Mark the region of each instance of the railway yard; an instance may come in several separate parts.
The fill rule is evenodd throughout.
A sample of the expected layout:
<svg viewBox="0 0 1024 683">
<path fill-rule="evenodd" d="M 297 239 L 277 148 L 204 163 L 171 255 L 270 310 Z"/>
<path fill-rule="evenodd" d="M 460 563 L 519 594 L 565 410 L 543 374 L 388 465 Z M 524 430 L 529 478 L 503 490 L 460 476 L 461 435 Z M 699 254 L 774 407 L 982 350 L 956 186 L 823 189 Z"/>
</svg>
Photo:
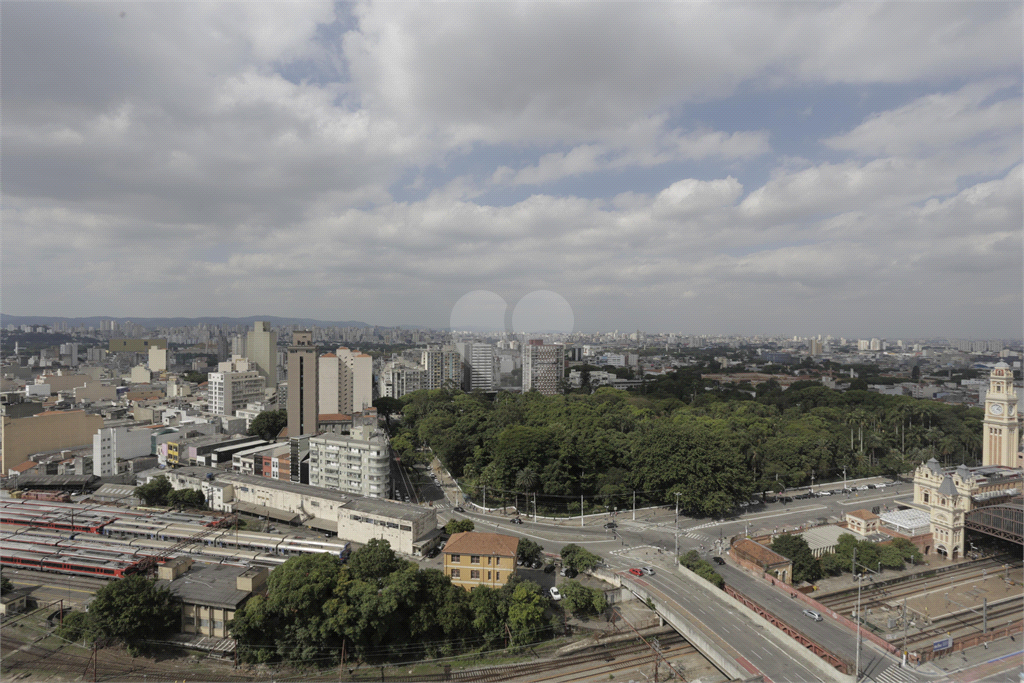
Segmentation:
<svg viewBox="0 0 1024 683">
<path fill-rule="evenodd" d="M 1020 557 L 1006 555 L 944 567 L 941 573 L 932 569 L 883 583 L 865 581 L 860 592 L 860 609 L 864 626 L 888 641 L 903 647 L 904 637 L 909 651 L 931 648 L 934 642 L 949 637 L 955 640 L 979 634 L 1020 621 L 1024 571 Z M 820 603 L 844 616 L 855 619 L 859 591 L 854 587 L 817 598 Z"/>
<path fill-rule="evenodd" d="M 343 559 L 353 550 L 350 543 L 289 526 L 276 533 L 237 528 L 234 517 L 163 510 L 130 509 L 118 506 L 33 500 L 0 500 L 0 562 L 17 587 L 31 586 L 40 605 L 61 601 L 62 605 L 86 605 L 91 594 L 111 580 L 151 569 L 157 563 L 185 555 L 200 563 L 276 567 L 294 555 L 328 552 Z M 1007 635 L 1020 631 L 1024 565 L 1019 556 L 1009 554 L 951 564 L 940 561 L 885 581 L 873 576 L 863 579 L 859 597 L 859 612 L 864 629 L 902 650 L 924 652 L 943 639 L 962 643 L 1002 629 Z M 350 664 L 346 670 L 302 675 L 301 680 L 486 681 L 558 682 L 612 680 L 671 675 L 711 683 L 729 679 L 698 650 L 672 629 L 648 629 L 643 640 L 627 627 L 593 623 L 583 627 L 593 640 L 556 655 L 554 642 L 517 658 L 456 663 L 446 670 L 443 662 L 371 667 Z M 131 659 L 119 647 L 107 648 L 97 662 L 80 646 L 58 642 L 48 634 L 45 615 L 40 612 L 4 621 L 3 656 L 4 672 L 46 671 L 51 680 L 74 680 L 80 677 L 176 679 L 184 672 L 172 663 Z M 190 669 L 186 680 L 287 680 L 288 672 L 233 668 L 220 661 Z M 858 617 L 858 586 L 845 583 L 841 588 L 814 597 L 824 608 L 853 621 Z"/>
</svg>

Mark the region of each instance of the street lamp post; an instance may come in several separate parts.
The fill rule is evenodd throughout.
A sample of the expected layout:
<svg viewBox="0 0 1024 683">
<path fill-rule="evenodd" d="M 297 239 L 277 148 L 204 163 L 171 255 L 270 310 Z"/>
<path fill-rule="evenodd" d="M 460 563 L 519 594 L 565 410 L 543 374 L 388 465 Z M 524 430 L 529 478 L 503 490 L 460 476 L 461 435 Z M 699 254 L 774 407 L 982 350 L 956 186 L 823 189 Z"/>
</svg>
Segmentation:
<svg viewBox="0 0 1024 683">
<path fill-rule="evenodd" d="M 676 500 L 675 523 L 675 555 L 678 559 L 678 530 L 679 508 L 679 496 L 682 494 L 679 492 L 675 492 Z"/>
</svg>

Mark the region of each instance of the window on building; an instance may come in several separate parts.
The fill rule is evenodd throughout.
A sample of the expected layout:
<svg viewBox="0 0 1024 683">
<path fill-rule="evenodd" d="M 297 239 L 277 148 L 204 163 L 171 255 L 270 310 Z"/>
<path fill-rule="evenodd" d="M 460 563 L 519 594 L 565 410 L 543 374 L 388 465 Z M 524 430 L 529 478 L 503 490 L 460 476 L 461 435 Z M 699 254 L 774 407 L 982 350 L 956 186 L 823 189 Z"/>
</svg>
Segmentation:
<svg viewBox="0 0 1024 683">
<path fill-rule="evenodd" d="M 478 580 L 480 579 L 480 570 L 471 570 L 471 579 Z"/>
<path fill-rule="evenodd" d="M 471 559 L 470 560 L 471 564 L 480 564 L 480 556 L 476 555 L 471 555 Z"/>
<path fill-rule="evenodd" d="M 495 572 L 495 579 L 496 581 L 500 581 L 500 572 Z"/>
<path fill-rule="evenodd" d="M 499 557 L 495 558 L 495 564 L 496 566 L 500 566 L 501 564 L 501 559 L 502 558 Z"/>
<path fill-rule="evenodd" d="M 451 570 L 451 578 L 455 579 L 460 578 L 460 570 L 461 569 L 455 568 Z"/>
<path fill-rule="evenodd" d="M 454 554 L 450 555 L 450 562 L 455 563 L 460 563 L 461 561 L 461 556 L 458 554 Z"/>
<path fill-rule="evenodd" d="M 490 571 L 488 571 L 488 575 L 487 577 L 488 581 L 490 581 L 492 576 L 492 572 Z"/>
</svg>

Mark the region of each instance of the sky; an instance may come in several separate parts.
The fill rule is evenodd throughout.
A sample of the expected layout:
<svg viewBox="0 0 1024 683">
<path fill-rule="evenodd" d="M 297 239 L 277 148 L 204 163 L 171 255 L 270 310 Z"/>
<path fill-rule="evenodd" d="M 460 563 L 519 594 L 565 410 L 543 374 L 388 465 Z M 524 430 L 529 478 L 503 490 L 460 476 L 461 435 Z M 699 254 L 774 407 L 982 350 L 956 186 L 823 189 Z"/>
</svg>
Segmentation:
<svg viewBox="0 0 1024 683">
<path fill-rule="evenodd" d="M 2 11 L 2 209 L 2 311 L 15 315 L 164 317 L 268 315 L 439 327 L 480 322 L 523 333 L 531 326 L 586 332 L 636 329 L 701 334 L 1020 338 L 1024 321 L 1022 254 L 1022 7 L 1020 2 L 776 3 L 310 3 L 266 2 L 72 3 L 7 1 Z"/>
</svg>

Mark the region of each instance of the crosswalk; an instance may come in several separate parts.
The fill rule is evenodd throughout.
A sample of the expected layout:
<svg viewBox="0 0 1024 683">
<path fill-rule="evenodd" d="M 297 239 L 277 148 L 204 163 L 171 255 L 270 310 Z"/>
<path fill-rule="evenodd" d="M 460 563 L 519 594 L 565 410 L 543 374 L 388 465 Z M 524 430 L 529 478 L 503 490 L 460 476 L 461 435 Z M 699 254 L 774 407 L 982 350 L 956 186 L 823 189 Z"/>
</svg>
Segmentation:
<svg viewBox="0 0 1024 683">
<path fill-rule="evenodd" d="M 897 665 L 892 665 L 880 673 L 870 677 L 876 683 L 917 683 L 921 680 L 912 670 L 901 668 Z"/>
</svg>

